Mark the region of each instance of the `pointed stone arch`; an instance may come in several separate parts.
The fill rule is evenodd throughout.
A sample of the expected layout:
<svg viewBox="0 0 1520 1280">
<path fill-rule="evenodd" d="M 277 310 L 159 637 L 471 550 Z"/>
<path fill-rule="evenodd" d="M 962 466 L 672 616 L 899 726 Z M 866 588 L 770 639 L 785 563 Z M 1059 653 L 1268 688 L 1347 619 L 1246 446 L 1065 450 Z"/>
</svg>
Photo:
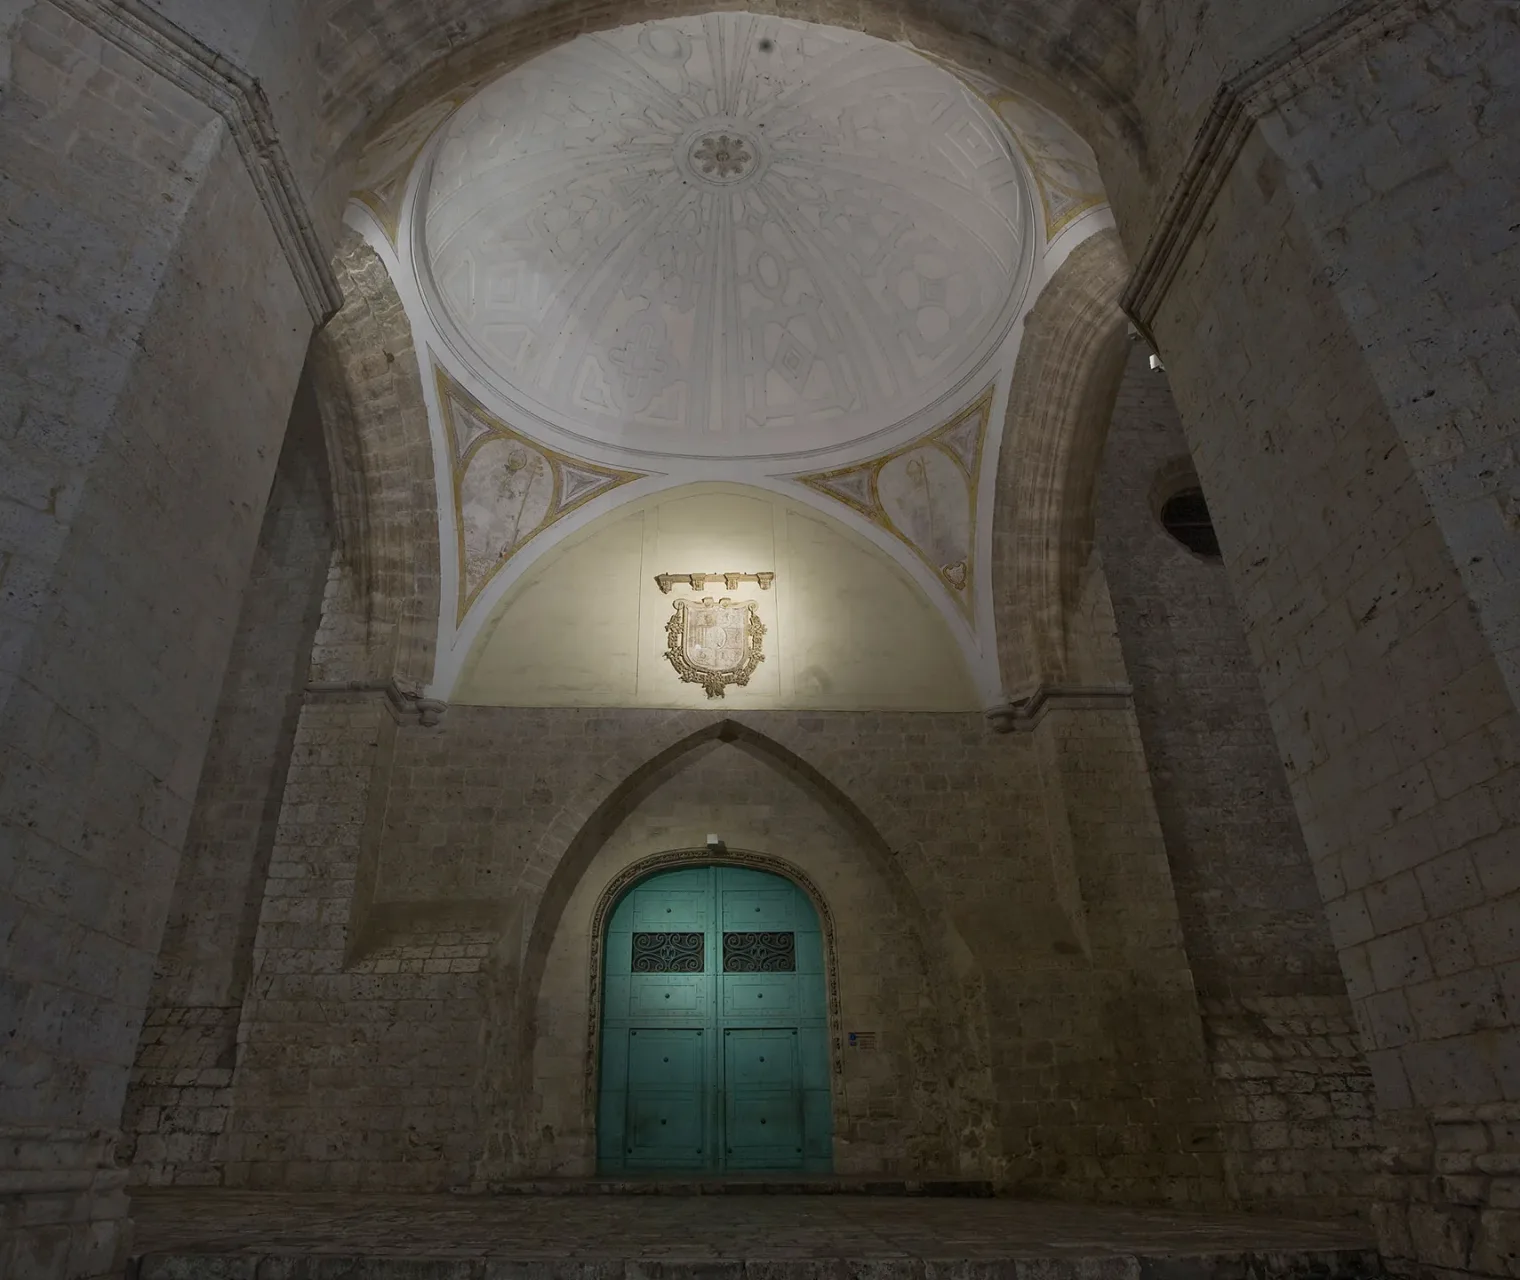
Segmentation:
<svg viewBox="0 0 1520 1280">
<path fill-rule="evenodd" d="M 970 1024 L 945 1027 L 945 1035 L 985 1043 L 985 997 L 981 972 L 945 907 L 902 807 L 894 797 L 868 794 L 845 760 L 825 751 L 806 758 L 806 718 L 789 716 L 763 729 L 740 718 L 675 711 L 646 736 L 644 748 L 610 751 L 580 795 L 565 804 L 527 861 L 512 898 L 518 905 L 492 970 L 490 1002 L 496 1013 L 488 1029 L 482 1096 L 502 1101 L 528 1095 L 539 1039 L 538 1008 L 552 950 L 571 900 L 602 848 L 624 819 L 707 744 L 725 743 L 740 749 L 801 789 L 857 836 L 868 868 L 912 929 L 929 980 L 963 992 L 962 1007 L 974 1010 Z M 517 1131 L 508 1106 L 487 1104 L 487 1137 L 478 1179 L 487 1185 L 533 1163 L 538 1134 Z M 955 1123 L 962 1132 L 974 1129 L 992 1143 L 992 1081 L 971 1079 L 969 1073 L 957 1096 Z M 582 1090 L 583 1122 L 589 1126 L 596 1093 Z M 784 875 L 807 878 L 807 868 L 799 863 Z M 816 890 L 809 890 L 823 917 L 828 907 Z M 761 849 L 743 856 L 770 856 Z"/>
<path fill-rule="evenodd" d="M 815 765 L 802 754 L 807 745 L 787 740 L 802 736 L 801 730 L 764 732 L 738 718 L 716 717 L 700 712 L 675 712 L 663 721 L 650 750 L 619 749 L 598 766 L 587 789 L 565 805 L 545 832 L 522 871 L 517 888 L 518 900 L 538 896 L 539 907 L 519 936 L 525 978 L 531 978 L 535 949 L 545 944 L 544 931 L 585 869 L 584 859 L 604 841 L 642 791 L 666 767 L 708 741 L 729 741 L 761 756 L 812 791 L 862 835 L 879 856 L 881 869 L 923 908 L 922 889 L 910 887 L 900 861 L 921 852 L 922 844 L 911 836 L 896 799 L 887 794 L 870 797 L 874 820 L 850 792 L 870 787 L 865 779 L 849 776 L 845 762 L 821 755 Z"/>
</svg>

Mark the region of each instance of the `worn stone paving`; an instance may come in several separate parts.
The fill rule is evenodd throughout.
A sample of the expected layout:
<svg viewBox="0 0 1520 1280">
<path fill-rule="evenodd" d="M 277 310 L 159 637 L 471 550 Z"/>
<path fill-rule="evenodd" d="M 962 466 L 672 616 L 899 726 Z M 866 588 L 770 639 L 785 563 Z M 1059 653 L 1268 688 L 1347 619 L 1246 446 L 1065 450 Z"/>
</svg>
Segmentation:
<svg viewBox="0 0 1520 1280">
<path fill-rule="evenodd" d="M 1037 1202 L 936 1197 L 843 1195 L 547 1196 L 380 1195 L 171 1190 L 140 1192 L 133 1201 L 138 1233 L 134 1252 L 147 1259 L 141 1277 L 195 1274 L 169 1262 L 210 1254 L 276 1257 L 293 1255 L 385 1259 L 505 1259 L 519 1261 L 718 1263 L 818 1260 L 980 1262 L 1026 1259 L 1141 1259 L 1301 1255 L 1301 1263 L 1264 1268 L 1279 1273 L 1365 1275 L 1376 1267 L 1369 1234 L 1359 1226 L 1234 1215 L 1207 1215 Z"/>
</svg>

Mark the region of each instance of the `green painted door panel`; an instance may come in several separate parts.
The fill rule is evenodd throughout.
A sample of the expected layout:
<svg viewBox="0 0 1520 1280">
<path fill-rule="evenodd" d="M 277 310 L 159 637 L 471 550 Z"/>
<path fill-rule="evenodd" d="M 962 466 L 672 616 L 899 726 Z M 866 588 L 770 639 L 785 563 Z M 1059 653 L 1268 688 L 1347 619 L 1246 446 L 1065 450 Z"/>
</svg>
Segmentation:
<svg viewBox="0 0 1520 1280">
<path fill-rule="evenodd" d="M 704 975 L 674 974 L 640 974 L 633 976 L 628 1007 L 630 1016 L 642 1020 L 653 1018 L 673 1019 L 686 1023 L 706 1023 L 710 1019 L 708 993 L 710 979 Z"/>
<path fill-rule="evenodd" d="M 737 1095 L 749 1092 L 782 1090 L 795 1092 L 800 1086 L 796 1029 L 730 1029 L 725 1031 L 725 1079 L 731 1093 Z"/>
<path fill-rule="evenodd" d="M 789 1025 L 796 1026 L 799 1010 L 799 982 L 796 974 L 746 974 L 724 974 L 722 1012 L 726 1021 L 744 1021 L 785 1019 Z"/>
<path fill-rule="evenodd" d="M 726 1094 L 725 1119 L 725 1167 L 736 1170 L 801 1170 L 804 1162 L 804 1116 L 796 1028 L 726 1029 L 724 1036 Z"/>
<path fill-rule="evenodd" d="M 640 930 L 702 929 L 706 927 L 711 906 L 710 892 L 706 886 L 689 888 L 665 887 L 656 894 L 646 889 L 635 890 L 631 929 Z"/>
<path fill-rule="evenodd" d="M 805 1089 L 803 1095 L 804 1155 L 802 1167 L 807 1171 L 826 1172 L 832 1169 L 832 1122 L 830 1093 L 827 1088 L 819 1089 Z"/>
<path fill-rule="evenodd" d="M 722 921 L 724 930 L 783 930 L 792 928 L 795 915 L 795 890 L 789 887 L 781 890 L 737 886 L 724 891 L 721 905 Z"/>
<path fill-rule="evenodd" d="M 705 1030 L 641 1027 L 628 1032 L 625 1164 L 629 1168 L 702 1169 L 711 1158 L 705 1144 L 707 1085 Z"/>
<path fill-rule="evenodd" d="M 658 874 L 638 883 L 616 906 L 607 930 L 598 1129 L 599 1167 L 604 1171 L 828 1171 L 832 1166 L 832 1121 L 822 935 L 812 903 L 799 888 L 780 877 L 745 868 L 699 867 Z"/>
</svg>

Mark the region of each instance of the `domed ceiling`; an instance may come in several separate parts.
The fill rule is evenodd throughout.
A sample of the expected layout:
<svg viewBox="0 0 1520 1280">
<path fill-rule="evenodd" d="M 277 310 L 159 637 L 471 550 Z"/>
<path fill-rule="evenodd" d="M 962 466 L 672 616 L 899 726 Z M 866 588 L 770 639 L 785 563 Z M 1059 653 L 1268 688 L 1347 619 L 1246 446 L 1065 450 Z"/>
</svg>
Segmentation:
<svg viewBox="0 0 1520 1280">
<path fill-rule="evenodd" d="M 1024 306 L 1034 257 L 1035 226 L 1024 171 L 984 98 L 911 50 L 837 29 L 742 13 L 647 23 L 573 40 L 496 80 L 460 108 L 437 141 L 412 221 L 424 295 L 442 340 L 530 434 L 536 424 L 588 444 L 638 455 L 722 459 L 804 456 L 870 440 L 977 391 L 989 359 Z"/>
<path fill-rule="evenodd" d="M 738 12 L 657 20 L 575 38 L 503 74 L 493 71 L 399 104 L 363 147 L 349 217 L 395 282 L 421 360 L 435 462 L 442 577 L 433 695 L 446 700 L 499 605 L 560 572 L 561 560 L 626 507 L 661 511 L 693 486 L 726 485 L 725 493 L 762 492 L 834 519 L 903 571 L 944 620 L 987 706 L 1002 698 L 992 571 L 999 454 L 1018 375 L 1022 317 L 1076 246 L 1112 223 L 1094 156 L 1080 136 L 1029 91 L 859 32 Z M 791 610 L 807 579 L 784 541 L 738 555 L 721 517 L 655 569 L 674 584 L 766 578 Z M 663 644 L 670 600 L 663 593 L 641 605 L 638 645 Z M 841 636 L 857 624 L 853 586 L 814 611 Z M 572 592 L 592 626 L 610 596 Z M 655 590 L 646 572 L 632 568 L 614 593 Z M 773 642 L 799 662 L 798 631 Z"/>
</svg>

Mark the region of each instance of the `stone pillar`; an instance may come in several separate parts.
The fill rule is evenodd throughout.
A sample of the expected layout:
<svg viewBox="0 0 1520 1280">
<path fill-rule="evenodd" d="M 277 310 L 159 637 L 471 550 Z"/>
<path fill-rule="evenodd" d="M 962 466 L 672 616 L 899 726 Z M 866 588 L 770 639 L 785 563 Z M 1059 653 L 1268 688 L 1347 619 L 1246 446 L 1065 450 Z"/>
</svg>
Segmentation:
<svg viewBox="0 0 1520 1280">
<path fill-rule="evenodd" d="M 1159 504 L 1196 481 L 1166 375 L 1148 367 L 1149 348 L 1135 341 L 1118 395 L 1099 483 L 1096 530 L 1174 882 L 1183 936 L 1199 998 L 1208 1052 L 1224 1128 L 1225 1169 L 1233 1200 L 1252 1209 L 1310 1217 L 1365 1210 L 1374 1165 L 1373 1092 L 1337 958 L 1246 639 L 1222 563 L 1186 549 L 1161 526 Z"/>
<path fill-rule="evenodd" d="M 1440 5 L 1386 2 L 1353 4 L 1225 86 L 1138 265 L 1126 306 L 1160 346 L 1213 513 L 1374 1077 L 1388 1160 L 1378 1217 L 1383 1251 L 1394 1269 L 1512 1275 L 1520 1219 L 1520 717 L 1516 711 L 1515 638 L 1520 542 L 1511 508 L 1517 470 L 1513 331 L 1520 260 L 1507 207 L 1520 161 L 1515 17 L 1512 7 L 1466 0 Z"/>
<path fill-rule="evenodd" d="M 1008 1089 L 1031 1075 L 1045 1078 L 1063 1122 L 1030 1128 L 1028 1147 L 1038 1164 L 1018 1190 L 1037 1195 L 1081 1195 L 1084 1199 L 1220 1210 L 1229 1203 L 1199 1006 L 1179 924 L 1178 903 L 1132 700 L 1110 696 L 1057 699 L 1032 730 L 1049 772 L 1043 780 L 1049 798 L 1066 810 L 1085 925 L 1084 953 L 1070 971 L 1053 970 L 1053 997 L 1044 1007 L 1026 997 L 1020 1013 L 1025 1022 L 1054 1013 L 1059 1022 L 1052 1062 L 1026 1061 L 1024 1072 L 1004 1071 L 998 1085 L 1009 1102 Z M 1037 972 L 1018 974 L 1021 986 L 1038 993 Z M 1107 596 L 1106 585 L 1097 573 L 1089 591 Z M 1002 983 L 988 977 L 994 999 Z"/>
<path fill-rule="evenodd" d="M 297 378 L 314 321 L 331 305 L 330 279 L 258 99 L 195 44 L 143 26 L 132 7 L 39 1 L 10 16 L 0 120 L 6 215 L 0 230 L 0 256 L 7 264 L 0 323 L 0 933 L 0 1232 L 0 1275 L 100 1277 L 119 1271 L 130 1231 L 113 1142 L 214 706 Z"/>
<path fill-rule="evenodd" d="M 250 982 L 254 940 L 304 696 L 332 549 L 326 452 L 308 382 L 297 397 L 246 589 L 184 848 L 124 1114 L 122 1156 L 133 1167 L 133 1183 L 214 1185 L 221 1181 L 220 1163 L 242 1007 Z"/>
</svg>

